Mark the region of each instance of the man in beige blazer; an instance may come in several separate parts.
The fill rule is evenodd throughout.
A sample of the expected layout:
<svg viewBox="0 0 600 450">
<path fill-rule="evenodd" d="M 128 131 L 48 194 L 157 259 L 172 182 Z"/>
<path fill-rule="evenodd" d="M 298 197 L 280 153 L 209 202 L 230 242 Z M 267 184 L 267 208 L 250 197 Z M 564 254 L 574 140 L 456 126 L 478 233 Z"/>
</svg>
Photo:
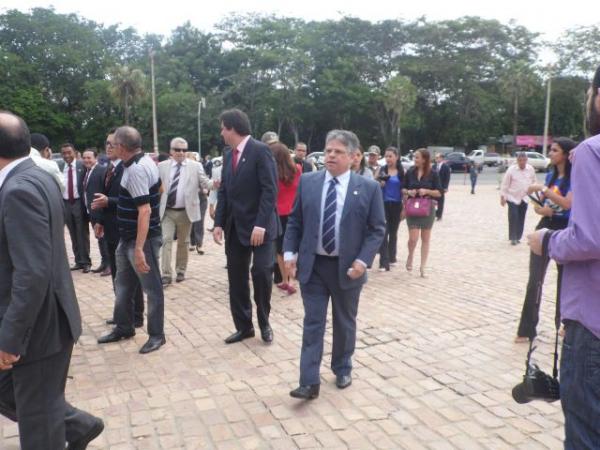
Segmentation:
<svg viewBox="0 0 600 450">
<path fill-rule="evenodd" d="M 160 213 L 163 241 L 163 246 L 161 255 L 162 281 L 164 287 L 172 283 L 172 246 L 174 235 L 177 234 L 176 268 L 176 282 L 184 281 L 188 258 L 188 250 L 190 231 L 193 222 L 198 221 L 201 217 L 199 195 L 199 190 L 212 188 L 212 183 L 205 174 L 202 164 L 186 158 L 188 144 L 185 139 L 177 137 L 171 140 L 170 149 L 171 158 L 158 164 L 159 171 L 163 188 L 160 204 Z"/>
</svg>

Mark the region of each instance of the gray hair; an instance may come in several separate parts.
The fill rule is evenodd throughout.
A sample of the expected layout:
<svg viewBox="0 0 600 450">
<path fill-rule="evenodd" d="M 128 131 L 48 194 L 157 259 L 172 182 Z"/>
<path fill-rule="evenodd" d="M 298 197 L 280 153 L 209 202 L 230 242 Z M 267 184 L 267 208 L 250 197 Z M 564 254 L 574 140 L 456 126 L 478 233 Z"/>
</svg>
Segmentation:
<svg viewBox="0 0 600 450">
<path fill-rule="evenodd" d="M 336 140 L 343 144 L 347 149 L 348 153 L 352 154 L 359 150 L 360 143 L 358 138 L 355 133 L 347 130 L 332 130 L 327 133 L 326 139 L 326 146 L 331 140 Z"/>
<path fill-rule="evenodd" d="M 271 144 L 279 142 L 279 139 L 278 134 L 272 131 L 267 131 L 262 135 L 261 140 L 264 143 L 268 145 Z"/>
<path fill-rule="evenodd" d="M 128 126 L 122 126 L 117 128 L 114 134 L 115 143 L 119 143 L 129 151 L 132 152 L 142 148 L 142 139 L 140 134 L 138 130 L 132 127 Z"/>
<path fill-rule="evenodd" d="M 188 148 L 188 142 L 184 139 L 180 137 L 174 137 L 170 142 L 170 148 L 174 148 L 172 147 L 176 144 L 181 144 Z"/>
<path fill-rule="evenodd" d="M 520 151 L 516 152 L 516 154 L 517 159 L 518 158 L 523 157 L 527 158 L 528 156 L 526 152 L 524 151 Z"/>
</svg>

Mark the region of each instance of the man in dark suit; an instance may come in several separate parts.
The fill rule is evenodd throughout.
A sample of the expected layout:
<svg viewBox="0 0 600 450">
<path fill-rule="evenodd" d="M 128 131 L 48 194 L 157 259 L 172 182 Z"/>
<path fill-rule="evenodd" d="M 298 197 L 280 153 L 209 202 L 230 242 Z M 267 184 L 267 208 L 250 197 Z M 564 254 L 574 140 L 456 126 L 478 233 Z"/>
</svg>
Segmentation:
<svg viewBox="0 0 600 450">
<path fill-rule="evenodd" d="M 438 152 L 435 157 L 435 162 L 434 169 L 437 170 L 440 180 L 442 189 L 441 193 L 441 197 L 437 201 L 437 205 L 436 216 L 437 220 L 441 220 L 443 213 L 445 199 L 445 195 L 448 191 L 449 184 L 451 175 L 451 171 L 448 165 L 443 162 L 443 156 Z"/>
<path fill-rule="evenodd" d="M 100 212 L 92 210 L 91 205 L 96 193 L 102 193 L 107 167 L 99 164 L 97 160 L 97 153 L 95 149 L 91 148 L 85 150 L 82 155 L 82 161 L 86 170 L 83 182 L 83 192 L 86 214 L 93 227 L 98 223 Z M 106 275 L 108 275 L 110 270 L 108 260 L 108 253 L 106 248 L 106 244 L 103 237 L 97 238 L 98 246 L 101 256 L 101 262 L 98 268 L 92 270 L 93 273 L 103 273 L 106 269 Z"/>
<path fill-rule="evenodd" d="M 120 186 L 124 167 L 116 151 L 114 143 L 114 134 L 117 129 L 111 129 L 106 139 L 105 150 L 109 160 L 104 180 L 102 193 L 96 193 L 91 205 L 92 210 L 99 211 L 98 222 L 94 227 L 96 235 L 103 234 L 106 243 L 113 287 L 115 291 L 115 279 L 117 271 L 116 262 L 116 250 L 120 239 L 117 215 L 117 208 Z M 135 328 L 143 327 L 144 300 L 141 286 L 139 282 L 131 301 L 134 305 L 134 322 Z M 114 317 L 115 313 L 113 310 L 113 318 L 106 321 L 107 325 L 115 325 Z"/>
<path fill-rule="evenodd" d="M 75 148 L 71 143 L 66 143 L 61 146 L 61 152 L 65 165 L 63 169 L 63 174 L 65 189 L 63 195 L 65 215 L 65 221 L 71 238 L 73 253 L 75 257 L 75 265 L 71 267 L 71 270 L 83 270 L 84 273 L 89 273 L 91 269 L 89 234 L 89 221 L 85 210 L 83 182 L 86 170 L 82 162 L 75 160 Z"/>
<path fill-rule="evenodd" d="M 26 123 L 19 117 L 0 111 L 0 255 L 0 378 L 0 413 L 18 422 L 22 450 L 64 449 L 67 441 L 71 450 L 85 449 L 88 443 L 102 432 L 103 424 L 101 420 L 75 408 L 65 401 L 64 391 L 73 345 L 81 333 L 81 322 L 79 309 L 65 251 L 63 204 L 58 183 L 48 173 L 37 167 L 28 156 L 30 151 L 30 135 Z"/>
<path fill-rule="evenodd" d="M 224 232 L 225 237 L 231 313 L 235 324 L 236 331 L 224 341 L 229 344 L 237 342 L 255 335 L 252 318 L 252 307 L 250 298 L 249 275 L 250 262 L 253 257 L 252 277 L 258 322 L 263 340 L 268 343 L 272 342 L 273 332 L 269 323 L 270 303 L 272 287 L 274 242 L 279 232 L 279 223 L 276 211 L 277 181 L 275 162 L 268 146 L 250 136 L 250 121 L 244 112 L 235 109 L 223 112 L 220 117 L 222 138 L 233 149 L 224 155 L 221 183 L 219 190 L 213 235 L 216 242 L 221 245 Z"/>
<path fill-rule="evenodd" d="M 294 398 L 311 399 L 319 396 L 320 378 L 319 371 L 323 350 L 323 342 L 329 298 L 332 300 L 333 342 L 331 367 L 336 377 L 336 386 L 342 390 L 351 384 L 352 357 L 355 348 L 356 334 L 356 320 L 360 292 L 367 279 L 366 270 L 372 263 L 384 237 L 385 225 L 383 197 L 378 183 L 355 174 L 350 168 L 354 153 L 359 151 L 359 141 L 354 133 L 343 130 L 332 130 L 327 135 L 325 153 L 325 171 L 313 172 L 302 175 L 293 211 L 289 218 L 283 246 L 285 265 L 293 275 L 299 267 L 298 275 L 305 312 L 300 368 L 300 386 L 289 393 Z"/>
</svg>

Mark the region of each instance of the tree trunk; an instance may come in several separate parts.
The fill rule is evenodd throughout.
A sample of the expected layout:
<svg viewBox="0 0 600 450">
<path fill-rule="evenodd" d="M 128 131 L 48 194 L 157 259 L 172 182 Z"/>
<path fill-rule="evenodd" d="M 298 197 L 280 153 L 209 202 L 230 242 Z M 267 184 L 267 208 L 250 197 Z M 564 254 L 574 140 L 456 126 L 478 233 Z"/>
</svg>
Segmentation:
<svg viewBox="0 0 600 450">
<path fill-rule="evenodd" d="M 125 125 L 129 126 L 129 89 L 127 85 L 125 87 L 124 105 Z"/>
<path fill-rule="evenodd" d="M 518 129 L 518 121 L 519 99 L 519 95 L 517 91 L 515 94 L 514 100 L 513 111 L 513 142 L 516 146 L 517 135 Z"/>
</svg>

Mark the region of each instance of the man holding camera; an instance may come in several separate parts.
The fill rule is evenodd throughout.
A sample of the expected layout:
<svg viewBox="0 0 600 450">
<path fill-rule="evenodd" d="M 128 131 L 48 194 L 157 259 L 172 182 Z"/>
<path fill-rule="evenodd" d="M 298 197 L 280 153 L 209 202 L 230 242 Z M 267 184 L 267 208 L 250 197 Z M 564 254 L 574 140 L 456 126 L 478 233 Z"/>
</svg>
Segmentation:
<svg viewBox="0 0 600 450">
<path fill-rule="evenodd" d="M 542 229 L 529 236 L 529 243 L 533 252 L 540 255 L 544 252 L 564 266 L 561 294 L 561 315 L 565 328 L 560 367 L 560 396 L 565 419 L 565 449 L 589 449 L 598 448 L 600 441 L 600 352 L 600 237 L 598 231 L 600 200 L 598 193 L 600 189 L 600 138 L 600 65 L 596 71 L 588 96 L 587 109 L 587 122 L 591 136 L 570 153 L 573 164 L 571 176 L 573 199 L 569 225 L 566 229 L 557 231 Z"/>
</svg>

